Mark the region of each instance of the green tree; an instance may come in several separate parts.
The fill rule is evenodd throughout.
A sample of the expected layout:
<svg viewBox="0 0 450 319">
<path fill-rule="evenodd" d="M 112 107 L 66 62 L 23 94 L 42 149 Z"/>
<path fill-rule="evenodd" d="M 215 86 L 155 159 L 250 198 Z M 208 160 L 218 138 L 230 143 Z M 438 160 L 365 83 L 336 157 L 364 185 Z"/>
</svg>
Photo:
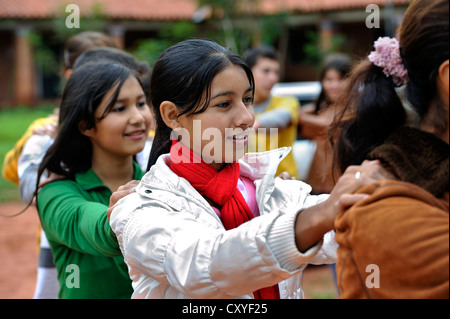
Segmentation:
<svg viewBox="0 0 450 319">
<path fill-rule="evenodd" d="M 215 23 L 219 25 L 215 40 L 226 45 L 239 54 L 243 54 L 246 49 L 263 44 L 274 45 L 276 40 L 283 31 L 286 14 L 284 13 L 267 16 L 261 13 L 261 0 L 198 0 L 199 6 L 209 6 L 212 10 L 212 14 L 210 19 L 210 23 Z"/>
<path fill-rule="evenodd" d="M 208 38 L 228 47 L 236 53 L 242 54 L 250 47 L 261 44 L 273 45 L 283 30 L 286 14 L 282 14 L 270 16 L 264 16 L 260 14 L 259 5 L 261 0 L 198 0 L 199 8 L 203 9 L 207 8 L 206 12 L 212 13 L 195 22 L 191 21 L 166 22 L 164 26 L 160 31 L 157 38 L 144 39 L 137 41 L 135 46 L 129 50 L 137 59 L 147 61 L 152 67 L 160 54 L 168 47 L 176 43 L 186 39 L 195 37 Z"/>
<path fill-rule="evenodd" d="M 321 37 L 319 32 L 313 31 L 307 31 L 306 35 L 308 42 L 304 45 L 303 50 L 305 54 L 305 60 L 315 65 L 316 69 L 321 70 L 323 62 L 327 56 L 327 55 L 341 51 L 341 48 L 345 41 L 345 36 L 341 34 L 337 34 L 333 36 L 330 44 L 328 49 L 324 49 L 321 44 Z"/>
<path fill-rule="evenodd" d="M 135 46 L 128 51 L 132 54 L 139 60 L 148 62 L 151 67 L 153 67 L 160 54 L 167 48 L 183 40 L 194 37 L 198 34 L 198 28 L 193 22 L 187 21 L 181 21 L 177 22 L 167 22 L 164 27 L 160 30 L 158 38 L 154 38 L 138 40 Z"/>
<path fill-rule="evenodd" d="M 29 35 L 34 52 L 35 61 L 44 74 L 58 73 L 61 69 L 61 64 L 58 56 L 59 52 L 55 52 L 51 47 L 62 47 L 68 38 L 78 33 L 85 31 L 93 31 L 106 32 L 107 22 L 102 3 L 93 3 L 88 13 L 80 16 L 80 28 L 68 28 L 66 25 L 66 18 L 68 14 L 65 11 L 66 6 L 69 2 L 67 4 L 63 4 L 58 10 L 58 14 L 51 20 L 51 35 L 46 38 L 44 38 L 42 34 L 36 31 L 31 31 Z"/>
</svg>

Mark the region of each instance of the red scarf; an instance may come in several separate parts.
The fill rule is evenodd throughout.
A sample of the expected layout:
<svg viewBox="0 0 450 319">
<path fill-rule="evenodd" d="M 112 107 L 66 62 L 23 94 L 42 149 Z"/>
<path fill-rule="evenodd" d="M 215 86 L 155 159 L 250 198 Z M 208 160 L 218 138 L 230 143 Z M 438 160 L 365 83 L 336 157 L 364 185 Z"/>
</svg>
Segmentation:
<svg viewBox="0 0 450 319">
<path fill-rule="evenodd" d="M 237 185 L 240 174 L 240 167 L 238 161 L 228 164 L 219 172 L 210 165 L 205 162 L 197 155 L 177 141 L 173 141 L 170 153 L 172 161 L 170 166 L 171 170 L 179 176 L 185 178 L 202 196 L 206 197 L 221 206 L 221 220 L 226 230 L 232 229 L 252 219 L 253 215 L 241 193 L 238 189 Z M 278 285 L 264 288 L 254 292 L 254 297 L 258 299 L 280 299 Z"/>
</svg>

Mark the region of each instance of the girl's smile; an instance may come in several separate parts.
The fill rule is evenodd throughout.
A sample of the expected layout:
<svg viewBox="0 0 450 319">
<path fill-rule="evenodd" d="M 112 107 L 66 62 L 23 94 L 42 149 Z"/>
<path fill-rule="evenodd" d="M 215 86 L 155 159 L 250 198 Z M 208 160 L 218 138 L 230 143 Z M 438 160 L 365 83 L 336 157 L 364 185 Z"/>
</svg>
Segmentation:
<svg viewBox="0 0 450 319">
<path fill-rule="evenodd" d="M 249 130 L 247 130 L 242 133 L 243 134 L 234 135 L 226 137 L 226 141 L 229 142 L 231 142 L 237 145 L 243 146 L 247 146 L 248 142 L 248 138 L 251 131 Z"/>
<path fill-rule="evenodd" d="M 134 140 L 140 140 L 144 138 L 147 138 L 146 132 L 148 131 L 144 128 L 145 129 L 136 130 L 132 132 L 126 133 L 124 134 L 125 136 L 130 138 Z"/>
</svg>

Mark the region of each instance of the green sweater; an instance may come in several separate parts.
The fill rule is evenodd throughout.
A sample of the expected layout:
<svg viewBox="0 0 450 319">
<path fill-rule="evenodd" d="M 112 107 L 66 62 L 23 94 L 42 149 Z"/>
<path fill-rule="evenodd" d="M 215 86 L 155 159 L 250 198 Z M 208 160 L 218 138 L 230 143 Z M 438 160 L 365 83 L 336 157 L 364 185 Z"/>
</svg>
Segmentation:
<svg viewBox="0 0 450 319">
<path fill-rule="evenodd" d="M 106 213 L 112 193 L 110 189 L 106 187 L 91 169 L 83 173 L 76 174 L 75 180 L 63 180 L 52 182 L 43 187 L 37 198 L 38 206 L 41 222 L 54 256 L 54 262 L 57 268 L 58 278 L 60 285 L 59 298 L 130 298 L 133 291 L 127 267 L 122 256 L 116 237 L 109 224 Z M 134 180 L 140 180 L 144 174 L 135 162 L 134 165 Z"/>
</svg>

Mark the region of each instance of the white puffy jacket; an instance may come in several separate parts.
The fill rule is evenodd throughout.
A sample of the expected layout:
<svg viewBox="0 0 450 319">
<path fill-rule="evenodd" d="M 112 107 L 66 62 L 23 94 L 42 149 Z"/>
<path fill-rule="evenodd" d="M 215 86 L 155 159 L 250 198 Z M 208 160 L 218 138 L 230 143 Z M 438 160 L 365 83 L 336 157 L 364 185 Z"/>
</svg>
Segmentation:
<svg viewBox="0 0 450 319">
<path fill-rule="evenodd" d="M 275 173 L 279 163 L 289 152 L 289 147 L 262 153 L 249 153 L 240 162 L 242 175 L 255 181 L 257 199 L 261 216 L 253 219 L 232 230 L 226 231 L 217 215 L 205 199 L 184 179 L 173 173 L 169 167 L 170 155 L 162 155 L 136 188 L 136 192 L 120 200 L 111 215 L 111 227 L 116 234 L 133 282 L 133 298 L 253 298 L 252 291 L 279 283 L 281 298 L 304 298 L 301 286 L 301 274 L 308 263 L 319 264 L 335 262 L 337 245 L 334 239 L 334 231 L 325 234 L 324 239 L 304 253 L 300 253 L 296 247 L 294 235 L 294 222 L 299 211 L 325 200 L 329 195 L 312 196 L 310 186 L 300 181 L 275 179 Z"/>
</svg>

